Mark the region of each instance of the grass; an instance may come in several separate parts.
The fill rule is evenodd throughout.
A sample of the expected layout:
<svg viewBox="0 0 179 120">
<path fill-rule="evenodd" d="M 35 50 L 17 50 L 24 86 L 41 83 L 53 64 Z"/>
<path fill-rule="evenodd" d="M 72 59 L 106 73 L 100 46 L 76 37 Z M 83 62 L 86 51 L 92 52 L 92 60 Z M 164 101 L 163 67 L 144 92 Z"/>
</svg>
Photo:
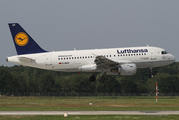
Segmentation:
<svg viewBox="0 0 179 120">
<path fill-rule="evenodd" d="M 83 120 L 92 120 L 90 119 L 99 120 L 111 120 L 116 119 L 121 120 L 119 119 L 123 120 L 127 119 L 128 120 L 145 120 L 143 119 L 148 120 L 175 120 L 179 119 L 179 116 L 175 115 L 163 116 L 143 116 L 129 115 L 131 116 L 125 115 L 82 115 L 78 116 L 78 115 L 73 116 L 69 116 L 66 118 L 65 118 L 62 116 L 54 116 L 56 115 L 48 116 L 49 115 L 45 116 L 21 116 L 18 115 L 14 116 L 0 116 L 0 120 L 22 120 L 24 119 L 29 120 L 33 120 L 31 119 L 36 120 L 73 120 L 77 119 L 78 120 L 78 119 Z"/>
<path fill-rule="evenodd" d="M 112 111 L 111 110 L 115 111 L 119 110 L 123 111 L 127 110 L 134 111 L 156 111 L 179 110 L 179 98 L 169 99 L 159 99 L 157 103 L 156 103 L 155 99 L 142 99 L 134 98 L 113 99 L 109 99 L 89 98 L 79 98 L 81 99 L 73 98 L 43 98 L 33 97 L 25 98 L 27 97 L 22 98 L 14 97 L 1 97 L 0 100 L 0 111 L 79 111 L 104 111 L 102 110 L 109 111 L 107 110 Z M 90 106 L 89 103 L 93 103 Z"/>
</svg>

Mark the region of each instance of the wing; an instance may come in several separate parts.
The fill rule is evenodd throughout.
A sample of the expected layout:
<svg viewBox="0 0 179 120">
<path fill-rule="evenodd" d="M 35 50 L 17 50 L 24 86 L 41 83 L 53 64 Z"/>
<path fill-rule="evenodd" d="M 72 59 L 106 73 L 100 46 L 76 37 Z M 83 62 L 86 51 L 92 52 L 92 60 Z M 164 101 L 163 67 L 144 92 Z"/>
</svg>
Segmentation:
<svg viewBox="0 0 179 120">
<path fill-rule="evenodd" d="M 119 63 L 107 58 L 103 56 L 96 56 L 95 62 L 97 66 L 97 69 L 102 69 L 100 68 L 104 69 L 108 69 L 113 67 L 117 67 L 115 66 L 119 65 Z"/>
<path fill-rule="evenodd" d="M 94 62 L 96 63 L 97 67 L 97 69 L 102 69 L 100 70 L 107 71 L 105 70 L 109 69 L 119 66 L 120 64 L 127 63 L 131 63 L 131 61 L 127 60 L 123 60 L 117 61 L 107 58 L 101 55 L 102 56 L 96 56 L 96 58 Z"/>
</svg>

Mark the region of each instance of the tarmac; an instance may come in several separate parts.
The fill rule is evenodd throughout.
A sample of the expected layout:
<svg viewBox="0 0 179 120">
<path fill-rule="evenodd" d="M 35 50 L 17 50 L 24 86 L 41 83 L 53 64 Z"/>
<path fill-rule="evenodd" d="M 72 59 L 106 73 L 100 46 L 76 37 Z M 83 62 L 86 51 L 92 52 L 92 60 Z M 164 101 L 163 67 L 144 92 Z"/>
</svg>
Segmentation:
<svg viewBox="0 0 179 120">
<path fill-rule="evenodd" d="M 179 111 L 0 111 L 0 115 L 64 115 L 64 113 L 67 113 L 69 115 L 179 115 Z"/>
</svg>

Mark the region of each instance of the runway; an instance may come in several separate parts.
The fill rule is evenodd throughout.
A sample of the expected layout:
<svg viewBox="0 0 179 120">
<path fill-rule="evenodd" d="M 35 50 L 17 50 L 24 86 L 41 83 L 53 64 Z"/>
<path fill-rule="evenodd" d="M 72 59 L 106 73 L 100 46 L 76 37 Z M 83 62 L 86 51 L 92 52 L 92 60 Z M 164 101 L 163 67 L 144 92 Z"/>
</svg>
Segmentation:
<svg viewBox="0 0 179 120">
<path fill-rule="evenodd" d="M 67 115 L 179 115 L 179 111 L 4 111 L 0 111 L 0 115 L 62 115 L 66 112 L 69 114 Z"/>
</svg>

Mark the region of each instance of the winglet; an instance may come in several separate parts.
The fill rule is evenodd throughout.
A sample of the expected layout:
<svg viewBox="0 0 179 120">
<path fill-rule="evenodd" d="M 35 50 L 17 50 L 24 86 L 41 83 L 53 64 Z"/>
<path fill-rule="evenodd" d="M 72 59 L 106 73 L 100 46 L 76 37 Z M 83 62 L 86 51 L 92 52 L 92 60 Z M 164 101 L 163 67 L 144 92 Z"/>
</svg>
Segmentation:
<svg viewBox="0 0 179 120">
<path fill-rule="evenodd" d="M 9 26 L 12 36 L 15 46 L 16 50 L 18 55 L 26 54 L 30 54 L 37 53 L 48 52 L 44 50 L 31 38 L 31 36 L 17 23 L 9 23 Z"/>
</svg>

